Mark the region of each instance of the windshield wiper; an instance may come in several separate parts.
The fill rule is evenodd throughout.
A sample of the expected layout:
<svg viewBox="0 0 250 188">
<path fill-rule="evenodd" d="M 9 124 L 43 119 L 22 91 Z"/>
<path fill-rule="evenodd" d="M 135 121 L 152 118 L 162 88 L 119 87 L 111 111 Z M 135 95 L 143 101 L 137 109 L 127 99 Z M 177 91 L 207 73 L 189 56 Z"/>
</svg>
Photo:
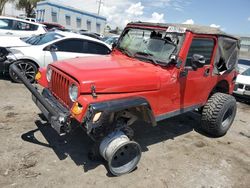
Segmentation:
<svg viewBox="0 0 250 188">
<path fill-rule="evenodd" d="M 133 57 L 133 54 L 129 51 L 126 49 L 118 47 L 117 50 L 118 48 L 121 52 L 130 57 Z"/>
<path fill-rule="evenodd" d="M 154 58 L 153 54 L 145 52 L 137 52 L 133 55 L 134 57 L 143 58 L 150 61 L 155 65 L 158 65 L 164 66 L 168 65 L 164 63 L 159 61 Z"/>
</svg>

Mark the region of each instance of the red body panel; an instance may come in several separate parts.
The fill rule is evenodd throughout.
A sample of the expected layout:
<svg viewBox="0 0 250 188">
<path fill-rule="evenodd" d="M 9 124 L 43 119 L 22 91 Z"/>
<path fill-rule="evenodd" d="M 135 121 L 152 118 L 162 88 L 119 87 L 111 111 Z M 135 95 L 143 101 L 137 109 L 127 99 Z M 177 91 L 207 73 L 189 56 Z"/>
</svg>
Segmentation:
<svg viewBox="0 0 250 188">
<path fill-rule="evenodd" d="M 99 56 L 79 58 L 68 60 L 58 63 L 54 63 L 53 66 L 54 66 L 70 75 L 77 80 L 78 80 L 81 85 L 80 89 L 81 93 L 91 93 L 91 85 L 95 85 L 97 93 L 123 93 L 143 91 L 148 91 L 157 90 L 160 88 L 159 71 L 158 72 L 159 67 L 157 67 L 149 63 L 146 63 L 133 58 L 128 57 L 118 51 L 114 51 L 111 55 L 103 56 Z"/>
</svg>

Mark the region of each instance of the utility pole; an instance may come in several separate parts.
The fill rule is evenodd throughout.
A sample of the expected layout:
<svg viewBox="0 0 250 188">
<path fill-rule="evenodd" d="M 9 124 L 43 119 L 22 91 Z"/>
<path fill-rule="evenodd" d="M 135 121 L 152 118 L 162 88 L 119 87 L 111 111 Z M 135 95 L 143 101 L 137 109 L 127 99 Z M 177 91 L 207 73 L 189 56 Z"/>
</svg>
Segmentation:
<svg viewBox="0 0 250 188">
<path fill-rule="evenodd" d="M 98 16 L 100 14 L 100 10 L 101 6 L 103 3 L 103 2 L 104 1 L 100 0 L 96 2 L 99 3 L 98 8 Z"/>
</svg>

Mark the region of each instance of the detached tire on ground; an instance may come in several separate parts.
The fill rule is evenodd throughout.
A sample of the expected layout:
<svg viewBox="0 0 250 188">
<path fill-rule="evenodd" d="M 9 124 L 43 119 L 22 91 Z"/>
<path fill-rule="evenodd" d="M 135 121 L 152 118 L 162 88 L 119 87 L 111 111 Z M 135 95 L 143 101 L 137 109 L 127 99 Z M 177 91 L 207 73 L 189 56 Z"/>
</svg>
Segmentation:
<svg viewBox="0 0 250 188">
<path fill-rule="evenodd" d="M 236 101 L 234 97 L 230 95 L 222 93 L 214 93 L 209 99 L 207 103 L 204 107 L 202 112 L 202 116 L 201 125 L 203 130 L 207 133 L 212 136 L 219 137 L 225 135 L 232 124 L 234 120 L 236 113 L 237 106 L 236 105 Z"/>
<path fill-rule="evenodd" d="M 140 160 L 141 156 L 141 148 L 139 144 L 135 142 L 130 140 L 122 131 L 115 131 L 110 134 L 103 139 L 100 145 L 99 150 L 100 153 L 103 158 L 108 162 L 108 166 L 109 170 L 113 175 L 118 176 L 129 173 L 135 169 Z"/>
<path fill-rule="evenodd" d="M 14 62 L 14 63 L 26 77 L 31 83 L 35 81 L 35 76 L 38 70 L 37 66 L 33 62 L 26 60 L 22 60 L 18 61 Z M 9 74 L 13 82 L 20 83 L 21 83 L 21 81 L 14 72 L 10 69 L 9 70 Z"/>
</svg>

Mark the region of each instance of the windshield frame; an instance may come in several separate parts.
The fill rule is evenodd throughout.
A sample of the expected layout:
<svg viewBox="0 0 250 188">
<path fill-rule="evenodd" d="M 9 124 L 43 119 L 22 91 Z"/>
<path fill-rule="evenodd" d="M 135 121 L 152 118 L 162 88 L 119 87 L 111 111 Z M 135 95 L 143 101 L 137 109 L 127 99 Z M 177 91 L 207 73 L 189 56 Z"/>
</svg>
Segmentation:
<svg viewBox="0 0 250 188">
<path fill-rule="evenodd" d="M 172 61 L 172 54 L 173 56 L 174 57 L 178 57 L 178 53 L 179 54 L 184 41 L 186 36 L 186 32 L 182 33 L 171 32 L 167 32 L 167 28 L 160 28 L 154 27 L 150 28 L 146 27 L 135 27 L 131 26 L 125 28 L 117 42 L 116 49 L 117 49 L 128 56 L 134 58 L 136 58 L 143 61 L 151 61 L 153 57 L 156 62 L 160 62 L 158 64 L 162 65 L 167 64 Z M 163 34 L 168 34 L 178 36 L 179 41 L 176 45 L 175 43 L 175 48 L 171 54 L 170 53 L 169 57 L 163 60 L 164 59 L 159 59 L 159 58 L 155 56 L 151 56 L 150 52 L 145 52 L 149 54 L 147 55 L 145 53 L 145 58 L 141 58 L 134 55 L 139 52 L 140 53 L 142 51 L 138 51 L 133 53 L 126 49 L 121 48 L 120 44 L 124 37 L 131 29 L 136 29 L 145 31 L 149 31 L 154 32 L 152 31 L 161 32 L 166 32 Z M 128 53 L 124 53 L 125 50 Z M 146 58 L 147 56 L 149 57 L 150 55 L 150 58 Z M 164 40 L 163 37 L 162 40 Z M 131 55 L 132 53 L 133 55 Z"/>
</svg>

